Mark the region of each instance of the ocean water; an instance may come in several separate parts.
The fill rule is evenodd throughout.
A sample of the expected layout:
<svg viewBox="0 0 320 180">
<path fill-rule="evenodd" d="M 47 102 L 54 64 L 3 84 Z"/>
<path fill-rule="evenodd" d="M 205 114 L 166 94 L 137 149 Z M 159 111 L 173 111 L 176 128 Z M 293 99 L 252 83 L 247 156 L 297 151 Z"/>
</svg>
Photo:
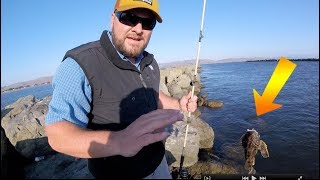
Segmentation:
<svg viewBox="0 0 320 180">
<path fill-rule="evenodd" d="M 9 92 L 3 93 L 1 93 L 1 109 L 2 109 L 8 105 L 18 100 L 19 98 L 24 97 L 30 95 L 34 95 L 36 99 L 41 99 L 47 96 L 52 95 L 53 89 L 51 84 L 47 84 L 45 85 L 44 85 L 33 87 L 26 88 Z"/>
<path fill-rule="evenodd" d="M 202 113 L 201 118 L 210 124 L 214 130 L 215 134 L 215 139 L 213 153 L 222 159 L 226 159 L 238 165 L 244 165 L 244 154 L 240 142 L 241 137 L 248 129 L 255 128 L 260 134 L 261 138 L 268 146 L 270 157 L 265 159 L 258 153 L 256 157 L 256 163 L 254 167 L 259 174 L 303 174 L 308 178 L 319 178 L 319 66 L 319 62 L 294 62 L 298 65 L 276 98 L 274 103 L 283 104 L 282 108 L 258 117 L 256 115 L 252 89 L 256 89 L 261 95 L 278 62 L 243 62 L 241 63 L 236 63 L 214 64 L 202 65 L 201 79 L 206 88 L 202 89 L 202 93 L 208 93 L 207 99 L 219 100 L 224 102 L 224 107 L 217 109 L 212 109 L 204 107 L 199 108 Z M 16 101 L 19 98 L 31 94 L 40 99 L 52 94 L 52 89 L 51 85 L 44 85 L 1 94 L 1 108 Z"/>
<path fill-rule="evenodd" d="M 255 170 L 260 174 L 303 174 L 307 177 L 312 178 L 319 178 L 319 62 L 294 62 L 298 65 L 276 98 L 274 103 L 283 104 L 282 108 L 257 117 L 255 111 L 254 99 L 252 90 L 255 89 L 262 94 L 278 62 L 243 62 L 241 63 L 236 63 L 214 64 L 202 65 L 202 71 L 200 74 L 204 88 L 201 93 L 208 93 L 207 99 L 219 100 L 224 102 L 224 106 L 219 109 L 212 109 L 200 107 L 202 113 L 201 118 L 207 122 L 213 127 L 215 134 L 215 139 L 213 153 L 222 159 L 228 159 L 244 165 L 244 153 L 240 143 L 240 139 L 247 129 L 256 129 L 259 133 L 262 139 L 268 146 L 270 157 L 265 159 L 258 153 L 256 157 Z"/>
</svg>

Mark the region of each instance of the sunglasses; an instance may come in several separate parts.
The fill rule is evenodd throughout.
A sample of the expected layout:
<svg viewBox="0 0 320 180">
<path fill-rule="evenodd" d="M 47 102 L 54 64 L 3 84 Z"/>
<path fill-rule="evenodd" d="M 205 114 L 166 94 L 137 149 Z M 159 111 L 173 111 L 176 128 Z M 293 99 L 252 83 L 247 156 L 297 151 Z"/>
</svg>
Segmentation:
<svg viewBox="0 0 320 180">
<path fill-rule="evenodd" d="M 115 14 L 119 21 L 123 24 L 134 27 L 135 26 L 139 23 L 141 23 L 143 29 L 147 30 L 151 30 L 155 27 L 156 23 L 156 19 L 154 18 L 143 18 L 136 15 L 132 13 L 128 12 L 126 12 L 116 11 Z"/>
</svg>

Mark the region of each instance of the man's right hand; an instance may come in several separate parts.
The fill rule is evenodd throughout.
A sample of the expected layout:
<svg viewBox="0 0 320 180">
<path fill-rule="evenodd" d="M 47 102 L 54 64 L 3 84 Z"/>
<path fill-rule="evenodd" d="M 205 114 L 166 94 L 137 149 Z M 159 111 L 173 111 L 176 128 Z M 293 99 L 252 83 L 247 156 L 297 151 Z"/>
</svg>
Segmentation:
<svg viewBox="0 0 320 180">
<path fill-rule="evenodd" d="M 167 109 L 159 109 L 143 115 L 142 115 L 125 129 L 121 131 L 113 132 L 110 137 L 115 143 L 120 155 L 127 157 L 135 156 L 143 147 L 156 142 L 161 141 L 167 138 L 170 134 L 165 131 L 165 127 L 178 121 L 183 119 L 183 114 L 179 110 Z"/>
</svg>

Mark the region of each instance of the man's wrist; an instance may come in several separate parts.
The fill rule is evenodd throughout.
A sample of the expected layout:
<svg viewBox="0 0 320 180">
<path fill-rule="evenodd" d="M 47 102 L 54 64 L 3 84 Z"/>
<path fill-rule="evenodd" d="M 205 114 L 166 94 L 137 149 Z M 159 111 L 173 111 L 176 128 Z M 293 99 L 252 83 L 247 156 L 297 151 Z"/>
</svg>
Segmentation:
<svg viewBox="0 0 320 180">
<path fill-rule="evenodd" d="M 107 145 L 111 146 L 109 147 L 111 151 L 110 153 L 113 155 L 121 155 L 121 142 L 119 140 L 119 132 L 117 131 L 110 131 L 109 139 L 110 143 Z"/>
</svg>

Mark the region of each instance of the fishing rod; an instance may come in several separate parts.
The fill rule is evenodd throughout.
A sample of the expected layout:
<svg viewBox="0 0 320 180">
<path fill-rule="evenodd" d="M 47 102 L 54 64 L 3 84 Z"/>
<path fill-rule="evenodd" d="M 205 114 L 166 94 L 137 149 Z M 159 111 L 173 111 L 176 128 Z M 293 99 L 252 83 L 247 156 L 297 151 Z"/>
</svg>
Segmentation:
<svg viewBox="0 0 320 180">
<path fill-rule="evenodd" d="M 204 0 L 203 3 L 202 15 L 201 22 L 199 38 L 198 45 L 197 53 L 196 62 L 194 73 L 194 75 L 191 82 L 192 88 L 191 99 L 194 95 L 195 85 L 198 68 L 199 62 L 200 49 L 201 45 L 201 41 L 203 37 L 202 30 L 203 30 L 204 18 L 206 4 L 206 0 Z M 179 174 L 180 178 L 182 178 L 184 179 L 188 177 L 188 172 L 183 168 L 184 158 L 184 154 L 188 132 L 190 122 L 191 112 L 188 112 L 188 114 L 186 130 L 182 152 L 180 160 Z"/>
</svg>

